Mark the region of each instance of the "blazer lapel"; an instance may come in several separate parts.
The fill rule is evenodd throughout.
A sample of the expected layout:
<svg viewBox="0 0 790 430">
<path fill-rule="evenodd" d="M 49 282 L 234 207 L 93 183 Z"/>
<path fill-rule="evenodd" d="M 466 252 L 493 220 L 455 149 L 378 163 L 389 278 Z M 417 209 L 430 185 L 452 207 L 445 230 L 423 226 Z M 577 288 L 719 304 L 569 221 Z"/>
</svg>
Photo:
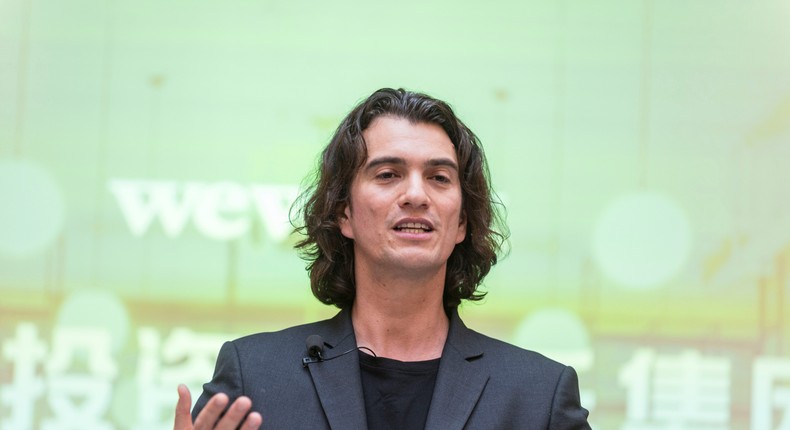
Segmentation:
<svg viewBox="0 0 790 430">
<path fill-rule="evenodd" d="M 474 334 L 471 330 L 467 329 L 458 316 L 457 310 L 453 309 L 450 313 L 450 328 L 442 356 L 429 412 L 426 423 L 425 430 L 447 430 L 462 429 L 467 421 L 489 379 L 489 374 L 476 360 L 484 354 L 475 339 Z"/>
<path fill-rule="evenodd" d="M 331 324 L 325 333 L 321 333 L 325 340 L 324 361 L 307 365 L 323 409 L 331 429 L 367 429 L 367 422 L 359 366 L 359 359 L 356 351 L 340 356 L 343 353 L 356 347 L 349 310 L 344 310 L 331 320 Z M 333 357 L 339 357 L 334 359 L 326 360 Z"/>
</svg>

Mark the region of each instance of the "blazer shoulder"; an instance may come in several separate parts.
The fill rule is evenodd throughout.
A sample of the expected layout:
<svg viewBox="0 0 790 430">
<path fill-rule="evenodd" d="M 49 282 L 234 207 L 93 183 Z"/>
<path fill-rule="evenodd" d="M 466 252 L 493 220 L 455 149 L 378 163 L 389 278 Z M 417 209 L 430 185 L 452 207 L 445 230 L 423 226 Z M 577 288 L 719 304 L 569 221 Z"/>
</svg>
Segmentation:
<svg viewBox="0 0 790 430">
<path fill-rule="evenodd" d="M 532 371 L 559 376 L 568 366 L 544 355 L 536 351 L 526 349 L 504 341 L 483 334 L 467 328 L 469 332 L 469 336 L 473 337 L 483 353 L 481 357 L 486 359 L 494 366 L 500 366 L 505 369 L 515 368 L 524 371 Z"/>
<path fill-rule="evenodd" d="M 268 332 L 261 332 L 244 336 L 229 342 L 236 348 L 240 355 L 270 353 L 284 353 L 297 351 L 301 353 L 306 348 L 305 341 L 309 335 L 320 335 L 328 342 L 333 341 L 352 329 L 349 321 L 346 325 L 346 318 L 343 312 L 332 318 L 320 321 L 297 325 L 280 330 Z"/>
</svg>

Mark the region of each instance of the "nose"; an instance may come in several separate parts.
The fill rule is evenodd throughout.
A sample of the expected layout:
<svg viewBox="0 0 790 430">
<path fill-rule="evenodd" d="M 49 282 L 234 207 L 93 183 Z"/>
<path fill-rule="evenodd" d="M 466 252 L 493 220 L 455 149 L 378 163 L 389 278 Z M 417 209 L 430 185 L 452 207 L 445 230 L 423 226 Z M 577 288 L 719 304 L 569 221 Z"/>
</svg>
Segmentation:
<svg viewBox="0 0 790 430">
<path fill-rule="evenodd" d="M 404 183 L 404 188 L 399 201 L 400 206 L 426 207 L 430 201 L 427 187 L 428 185 L 422 175 L 410 175 Z"/>
</svg>

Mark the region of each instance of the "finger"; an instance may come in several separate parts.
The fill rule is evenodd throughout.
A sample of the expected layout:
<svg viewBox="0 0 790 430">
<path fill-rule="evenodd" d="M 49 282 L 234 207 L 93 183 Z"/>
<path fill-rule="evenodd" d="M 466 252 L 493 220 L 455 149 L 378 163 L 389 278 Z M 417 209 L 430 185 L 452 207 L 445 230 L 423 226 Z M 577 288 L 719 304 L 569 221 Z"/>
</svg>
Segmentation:
<svg viewBox="0 0 790 430">
<path fill-rule="evenodd" d="M 245 396 L 241 396 L 235 400 L 221 420 L 217 423 L 216 430 L 235 430 L 243 421 L 252 404 L 251 400 Z"/>
<path fill-rule="evenodd" d="M 218 393 L 211 397 L 211 398 L 197 416 L 194 423 L 194 429 L 196 430 L 213 429 L 219 418 L 225 409 L 229 401 L 229 399 L 227 395 L 223 393 Z"/>
<path fill-rule="evenodd" d="M 247 417 L 243 425 L 243 430 L 258 430 L 262 423 L 262 417 L 260 413 L 256 412 L 251 412 Z"/>
<path fill-rule="evenodd" d="M 187 430 L 192 429 L 192 420 L 190 412 L 191 404 L 191 395 L 188 388 L 183 384 L 179 384 L 177 389 L 179 397 L 176 407 L 175 414 L 174 430 Z"/>
</svg>

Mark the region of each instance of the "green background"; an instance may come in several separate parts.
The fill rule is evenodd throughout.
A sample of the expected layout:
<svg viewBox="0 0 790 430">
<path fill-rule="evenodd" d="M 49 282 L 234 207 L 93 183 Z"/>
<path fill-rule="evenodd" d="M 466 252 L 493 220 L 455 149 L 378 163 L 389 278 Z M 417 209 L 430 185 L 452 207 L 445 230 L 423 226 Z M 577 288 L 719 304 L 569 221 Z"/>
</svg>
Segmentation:
<svg viewBox="0 0 790 430">
<path fill-rule="evenodd" d="M 283 236 L 291 196 L 310 172 L 338 122 L 356 103 L 381 86 L 422 91 L 449 102 L 484 143 L 495 188 L 506 204 L 511 250 L 486 279 L 487 300 L 461 308 L 466 323 L 480 331 L 575 365 L 595 429 L 714 428 L 753 429 L 757 392 L 753 369 L 761 357 L 776 357 L 789 368 L 788 301 L 790 253 L 790 6 L 787 1 L 588 1 L 392 2 L 243 0 L 154 2 L 6 0 L 0 3 L 0 344 L 0 428 L 22 411 L 2 396 L 22 374 L 10 346 L 20 326 L 34 327 L 46 351 L 33 370 L 43 380 L 43 390 L 28 402 L 31 428 L 45 428 L 49 419 L 81 429 L 91 427 L 58 413 L 53 365 L 59 328 L 98 329 L 110 336 L 110 387 L 97 416 L 116 428 L 167 428 L 176 396 L 174 380 L 187 381 L 194 391 L 211 376 L 211 365 L 191 366 L 190 359 L 162 352 L 160 364 L 187 369 L 177 376 L 155 378 L 162 389 L 157 416 L 144 418 L 149 393 L 141 381 L 146 329 L 166 340 L 182 327 L 208 337 L 206 350 L 216 352 L 222 339 L 329 317 L 335 312 L 312 299 L 303 263 L 292 249 L 296 236 Z M 622 374 L 641 347 L 663 357 L 692 356 L 725 360 L 725 371 L 696 388 L 724 393 L 726 418 L 714 419 L 683 412 L 665 417 L 651 387 L 646 415 L 635 412 L 636 392 Z M 136 232 L 130 223 L 131 212 L 160 205 L 174 217 L 169 228 L 158 211 Z M 95 377 L 87 344 L 61 371 Z M 275 217 L 261 217 L 249 192 L 255 185 L 275 194 L 261 204 Z M 125 207 L 115 187 L 120 183 L 145 188 Z M 215 229 L 235 223 L 240 229 L 221 238 Z M 669 382 L 658 366 L 645 377 Z M 790 414 L 789 406 L 774 405 L 774 415 Z M 678 405 L 707 396 L 686 393 Z M 790 386 L 790 370 L 777 385 Z M 689 365 L 696 378 L 706 372 Z"/>
</svg>

